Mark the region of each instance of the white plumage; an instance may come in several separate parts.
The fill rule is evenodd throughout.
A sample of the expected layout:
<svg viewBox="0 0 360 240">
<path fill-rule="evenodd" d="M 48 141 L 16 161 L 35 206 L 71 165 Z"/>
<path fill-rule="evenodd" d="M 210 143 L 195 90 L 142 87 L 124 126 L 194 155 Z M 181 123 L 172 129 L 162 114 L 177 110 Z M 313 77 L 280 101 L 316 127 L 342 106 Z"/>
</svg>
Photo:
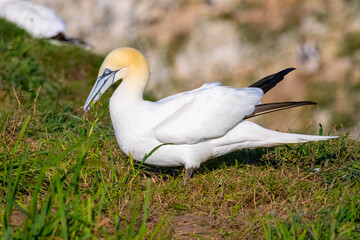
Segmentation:
<svg viewBox="0 0 360 240">
<path fill-rule="evenodd" d="M 65 31 L 66 25 L 63 19 L 59 16 L 58 16 L 54 10 L 46 6 L 28 1 L 18 0 L 0 0 L 0 17 L 12 22 L 24 29 L 34 37 L 39 38 L 50 38 L 55 36 Z"/>
<path fill-rule="evenodd" d="M 85 111 L 89 110 L 91 101 L 96 101 L 105 90 L 116 81 L 122 78 L 122 82 L 113 94 L 110 100 L 110 113 L 116 137 L 120 147 L 125 154 L 131 154 L 134 159 L 139 161 L 153 149 L 161 144 L 170 143 L 159 148 L 144 163 L 161 166 L 183 166 L 187 169 L 198 168 L 202 162 L 243 148 L 267 147 L 290 143 L 301 143 L 311 141 L 327 140 L 335 137 L 283 133 L 267 129 L 244 119 L 254 116 L 257 108 L 267 104 L 260 104 L 260 100 L 266 91 L 273 87 L 289 72 L 294 69 L 288 69 L 278 73 L 280 77 L 273 75 L 257 82 L 254 86 L 266 86 L 262 88 L 257 87 L 241 88 L 224 87 L 219 83 L 207 83 L 198 89 L 174 95 L 155 102 L 144 101 L 142 96 L 149 79 L 149 69 L 146 60 L 141 53 L 134 49 L 128 48 L 120 48 L 112 51 L 105 59 L 100 69 L 98 78 L 84 106 Z M 287 103 L 280 109 L 302 105 L 315 104 L 312 102 L 299 102 L 295 103 Z M 272 78 L 277 78 L 275 84 Z"/>
<path fill-rule="evenodd" d="M 233 128 L 239 123 L 239 119 L 243 119 L 247 115 L 251 114 L 255 109 L 255 105 L 258 104 L 263 94 L 262 90 L 258 88 L 249 88 L 239 89 L 220 86 L 215 84 L 201 87 L 178 97 L 169 99 L 166 98 L 158 102 L 158 107 L 168 111 L 173 103 L 177 103 L 178 110 L 165 119 L 154 128 L 155 138 L 161 142 L 168 142 L 176 144 L 195 144 L 206 140 L 220 137 Z M 236 106 L 236 108 L 226 107 L 227 106 Z"/>
</svg>

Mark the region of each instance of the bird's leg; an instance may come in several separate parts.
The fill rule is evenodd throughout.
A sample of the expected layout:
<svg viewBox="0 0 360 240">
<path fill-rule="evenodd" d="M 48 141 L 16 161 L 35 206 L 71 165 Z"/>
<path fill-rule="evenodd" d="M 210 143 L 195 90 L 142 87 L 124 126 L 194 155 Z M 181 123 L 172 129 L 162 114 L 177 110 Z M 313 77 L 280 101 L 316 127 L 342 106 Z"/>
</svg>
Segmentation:
<svg viewBox="0 0 360 240">
<path fill-rule="evenodd" d="M 190 169 L 185 169 L 185 176 L 183 185 L 186 185 L 189 181 L 192 175 L 194 169 L 192 168 L 188 168 Z"/>
</svg>

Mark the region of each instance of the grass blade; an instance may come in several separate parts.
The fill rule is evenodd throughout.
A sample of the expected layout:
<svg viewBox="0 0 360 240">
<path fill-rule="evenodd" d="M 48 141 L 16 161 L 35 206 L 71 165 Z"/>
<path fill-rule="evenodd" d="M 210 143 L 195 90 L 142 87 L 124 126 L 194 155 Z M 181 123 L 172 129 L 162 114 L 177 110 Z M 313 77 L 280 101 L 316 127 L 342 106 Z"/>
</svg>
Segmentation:
<svg viewBox="0 0 360 240">
<path fill-rule="evenodd" d="M 10 167 L 8 175 L 7 184 L 8 182 L 8 191 L 6 197 L 5 211 L 4 228 L 7 229 L 10 225 L 10 218 L 15 201 L 16 203 L 15 197 L 19 183 L 24 163 L 24 158 L 21 158 L 21 161 L 16 173 L 14 182 L 12 181 L 13 165 L 13 159 L 10 163 Z"/>
<path fill-rule="evenodd" d="M 20 132 L 18 139 L 16 141 L 12 151 L 12 155 L 14 155 L 17 149 L 18 145 L 22 138 L 26 129 L 31 118 L 31 116 L 29 116 L 25 121 Z"/>
<path fill-rule="evenodd" d="M 59 204 L 58 211 L 60 212 L 60 216 L 61 224 L 62 228 L 61 228 L 64 239 L 68 239 L 68 233 L 66 216 L 66 212 L 65 208 L 63 191 L 60 178 L 59 175 L 56 175 L 55 178 L 56 190 L 57 188 L 58 204 Z"/>
<path fill-rule="evenodd" d="M 2 121 L 0 125 L 0 134 L 3 130 L 4 126 L 6 122 L 6 121 L 10 115 L 10 112 L 5 113 L 5 116 L 4 116 Z"/>
<path fill-rule="evenodd" d="M 163 215 L 158 224 L 157 224 L 149 238 L 149 240 L 151 240 L 155 239 L 156 236 L 161 228 L 164 224 L 166 220 L 166 215 Z"/>
</svg>

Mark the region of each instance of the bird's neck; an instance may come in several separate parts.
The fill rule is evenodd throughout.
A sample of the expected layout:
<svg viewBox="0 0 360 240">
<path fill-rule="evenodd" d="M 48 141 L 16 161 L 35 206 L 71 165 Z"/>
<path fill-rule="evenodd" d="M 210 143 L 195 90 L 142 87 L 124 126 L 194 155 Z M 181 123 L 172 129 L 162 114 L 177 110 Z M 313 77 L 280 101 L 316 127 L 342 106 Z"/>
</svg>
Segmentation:
<svg viewBox="0 0 360 240">
<path fill-rule="evenodd" d="M 147 87 L 148 79 L 139 79 L 139 77 L 133 77 L 135 78 L 130 78 L 124 79 L 115 91 L 112 96 L 112 98 L 118 102 L 127 103 L 134 103 L 143 101 L 143 94 L 146 87 Z"/>
</svg>

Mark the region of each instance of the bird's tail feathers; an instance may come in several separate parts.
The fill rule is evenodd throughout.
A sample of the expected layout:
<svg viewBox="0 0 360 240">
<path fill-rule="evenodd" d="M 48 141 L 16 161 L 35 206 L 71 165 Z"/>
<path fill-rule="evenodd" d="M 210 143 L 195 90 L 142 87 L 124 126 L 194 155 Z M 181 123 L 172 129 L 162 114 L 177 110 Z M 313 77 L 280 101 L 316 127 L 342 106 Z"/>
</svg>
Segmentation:
<svg viewBox="0 0 360 240">
<path fill-rule="evenodd" d="M 336 138 L 338 138 L 338 136 L 326 136 L 310 135 L 300 134 L 286 133 L 269 130 L 267 131 L 272 131 L 268 136 L 258 140 L 250 143 L 248 147 L 270 147 L 287 144 L 304 143 L 309 142 L 320 141 L 324 141 Z"/>
<path fill-rule="evenodd" d="M 245 120 L 240 123 L 232 130 L 220 138 L 212 140 L 212 145 L 213 143 L 215 149 L 214 156 L 218 156 L 235 151 L 240 149 L 247 148 L 253 148 L 270 147 L 287 144 L 302 143 L 316 141 L 321 141 L 333 139 L 339 136 L 323 136 L 311 135 L 288 133 L 281 132 L 268 129 L 262 127 L 250 121 Z"/>
<path fill-rule="evenodd" d="M 328 140 L 336 138 L 338 138 L 338 136 L 325 136 L 311 135 L 299 134 L 285 133 L 281 133 L 281 136 L 267 139 L 267 142 L 271 144 L 272 143 L 275 145 L 287 144 L 296 143 L 302 143 L 316 141 L 321 141 Z"/>
<path fill-rule="evenodd" d="M 264 128 L 256 124 L 246 121 L 248 125 L 252 125 L 253 131 L 251 131 L 257 135 L 261 136 L 259 140 L 265 144 L 263 145 L 272 146 L 285 144 L 298 143 L 302 143 L 316 141 L 321 141 L 328 140 L 336 138 L 338 138 L 338 136 L 329 136 L 309 135 L 305 134 L 287 133 L 272 130 Z"/>
</svg>

